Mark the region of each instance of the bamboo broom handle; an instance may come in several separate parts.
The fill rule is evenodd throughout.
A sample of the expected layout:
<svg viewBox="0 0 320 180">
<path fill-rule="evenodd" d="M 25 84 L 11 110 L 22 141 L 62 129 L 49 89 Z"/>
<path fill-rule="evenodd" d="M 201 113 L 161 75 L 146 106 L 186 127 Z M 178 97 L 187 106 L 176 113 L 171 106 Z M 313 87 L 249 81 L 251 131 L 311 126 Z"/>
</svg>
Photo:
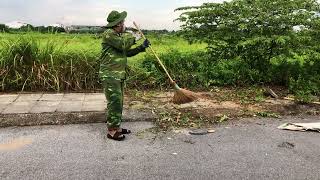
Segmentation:
<svg viewBox="0 0 320 180">
<path fill-rule="evenodd" d="M 173 85 L 177 84 L 175 82 L 170 75 L 160 59 L 156 53 L 151 46 L 150 44 L 150 48 L 152 52 L 156 58 L 163 69 L 170 80 L 170 81 Z M 137 29 L 143 38 L 146 39 L 145 35 L 143 33 L 140 29 L 138 25 L 134 22 L 133 23 L 134 25 Z"/>
</svg>

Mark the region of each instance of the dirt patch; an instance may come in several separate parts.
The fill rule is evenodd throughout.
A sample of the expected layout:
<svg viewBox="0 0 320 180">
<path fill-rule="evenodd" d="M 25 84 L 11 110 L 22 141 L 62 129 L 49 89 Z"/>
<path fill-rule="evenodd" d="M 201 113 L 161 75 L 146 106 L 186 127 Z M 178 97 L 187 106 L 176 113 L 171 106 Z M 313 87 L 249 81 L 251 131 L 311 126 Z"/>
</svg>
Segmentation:
<svg viewBox="0 0 320 180">
<path fill-rule="evenodd" d="M 215 89 L 210 92 L 197 92 L 202 97 L 196 101 L 190 103 L 179 105 L 174 104 L 171 102 L 174 92 L 157 92 L 153 91 L 145 92 L 129 92 L 128 101 L 131 102 L 139 101 L 143 102 L 143 105 L 135 105 L 132 107 L 143 107 L 144 106 L 152 109 L 160 118 L 158 122 L 160 126 L 171 127 L 169 126 L 190 127 L 198 127 L 214 123 L 221 122 L 232 119 L 236 119 L 244 117 L 253 117 L 257 116 L 264 117 L 279 117 L 287 115 L 320 115 L 320 105 L 310 104 L 300 104 L 290 100 L 282 99 L 288 95 L 286 91 L 279 88 L 276 91 L 280 98 L 278 99 L 273 98 L 264 92 L 264 90 L 260 88 L 246 89 L 233 89 L 227 88 L 223 89 L 219 89 Z"/>
</svg>

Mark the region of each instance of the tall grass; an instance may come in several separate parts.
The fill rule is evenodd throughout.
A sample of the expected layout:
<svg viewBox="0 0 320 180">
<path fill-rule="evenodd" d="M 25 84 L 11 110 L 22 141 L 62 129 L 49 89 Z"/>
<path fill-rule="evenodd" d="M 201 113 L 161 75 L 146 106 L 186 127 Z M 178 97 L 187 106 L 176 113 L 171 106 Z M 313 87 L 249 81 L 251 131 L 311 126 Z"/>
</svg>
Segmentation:
<svg viewBox="0 0 320 180">
<path fill-rule="evenodd" d="M 9 35 L 1 40 L 0 45 L 0 68 L 1 82 L 0 86 L 2 91 L 11 90 L 15 91 L 20 90 L 36 91 L 40 90 L 53 91 L 91 89 L 97 88 L 96 77 L 98 67 L 97 62 L 99 55 L 99 49 L 90 49 L 76 41 L 92 42 L 92 37 L 57 38 L 53 35 L 46 36 L 46 39 L 39 38 L 34 34 L 27 34 L 25 35 Z M 92 45 L 87 47 L 92 47 Z"/>
<path fill-rule="evenodd" d="M 98 36 L 94 35 L 45 34 L 34 33 L 29 33 L 23 34 L 14 34 L 0 33 L 0 91 L 66 91 L 95 90 L 101 88 L 98 77 L 99 61 L 101 46 L 101 40 Z M 205 48 L 205 44 L 198 44 L 190 45 L 181 38 L 173 36 L 150 36 L 150 40 L 159 54 L 175 49 L 180 52 L 193 52 Z M 141 64 L 144 60 L 146 55 L 151 53 L 147 52 L 128 59 L 132 76 L 129 78 L 128 85 L 142 88 L 149 84 L 151 79 L 153 79 L 145 69 L 141 69 Z M 140 44 L 142 40 L 137 43 Z"/>
</svg>

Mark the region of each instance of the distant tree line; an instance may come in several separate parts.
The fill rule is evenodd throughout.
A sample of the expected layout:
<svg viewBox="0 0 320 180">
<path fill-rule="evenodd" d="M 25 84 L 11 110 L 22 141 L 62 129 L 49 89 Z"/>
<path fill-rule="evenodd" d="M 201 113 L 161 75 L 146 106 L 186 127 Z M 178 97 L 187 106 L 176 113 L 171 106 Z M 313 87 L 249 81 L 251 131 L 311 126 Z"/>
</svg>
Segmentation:
<svg viewBox="0 0 320 180">
<path fill-rule="evenodd" d="M 49 33 L 61 33 L 66 32 L 64 28 L 63 27 L 59 27 L 47 26 L 48 27 L 42 26 L 36 26 L 38 27 L 33 26 L 30 24 L 28 24 L 17 29 L 15 28 L 11 28 L 7 26 L 4 24 L 0 24 L 0 31 L 3 32 L 32 32 Z"/>
<path fill-rule="evenodd" d="M 8 32 L 9 30 L 9 28 L 4 24 L 0 24 L 0 31 L 3 32 Z"/>
<path fill-rule="evenodd" d="M 106 29 L 105 27 L 93 26 L 72 26 L 67 28 L 50 26 L 34 26 L 30 24 L 28 24 L 17 29 L 13 28 L 10 28 L 4 24 L 0 24 L 0 32 L 31 32 L 50 33 L 62 33 L 81 34 L 98 34 L 103 33 Z M 143 30 L 144 35 L 145 34 L 171 34 L 176 32 L 174 31 L 170 31 L 163 29 L 165 30 Z"/>
</svg>

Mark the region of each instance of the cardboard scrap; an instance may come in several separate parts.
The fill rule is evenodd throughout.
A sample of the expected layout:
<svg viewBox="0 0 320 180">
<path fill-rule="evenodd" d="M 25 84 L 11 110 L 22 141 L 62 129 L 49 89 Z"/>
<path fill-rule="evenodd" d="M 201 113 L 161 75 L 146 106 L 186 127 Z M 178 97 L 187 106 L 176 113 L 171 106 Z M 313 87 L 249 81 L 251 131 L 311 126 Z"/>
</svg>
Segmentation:
<svg viewBox="0 0 320 180">
<path fill-rule="evenodd" d="M 278 129 L 286 130 L 299 131 L 315 131 L 320 132 L 320 122 L 316 123 L 286 123 L 278 127 Z"/>
</svg>

